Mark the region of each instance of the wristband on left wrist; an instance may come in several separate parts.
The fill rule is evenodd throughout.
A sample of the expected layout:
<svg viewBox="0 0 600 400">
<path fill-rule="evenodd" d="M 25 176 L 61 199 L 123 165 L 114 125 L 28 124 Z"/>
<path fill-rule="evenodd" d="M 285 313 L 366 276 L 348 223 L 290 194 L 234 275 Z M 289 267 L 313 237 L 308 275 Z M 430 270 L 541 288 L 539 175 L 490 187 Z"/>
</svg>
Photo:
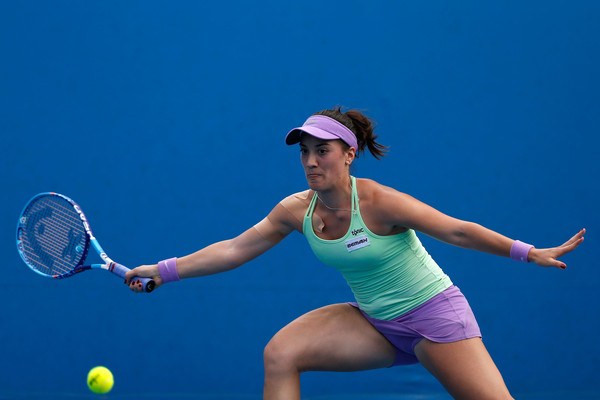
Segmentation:
<svg viewBox="0 0 600 400">
<path fill-rule="evenodd" d="M 517 240 L 511 245 L 510 255 L 511 259 L 518 261 L 525 262 L 530 262 L 528 258 L 529 251 L 535 246 Z"/>
</svg>

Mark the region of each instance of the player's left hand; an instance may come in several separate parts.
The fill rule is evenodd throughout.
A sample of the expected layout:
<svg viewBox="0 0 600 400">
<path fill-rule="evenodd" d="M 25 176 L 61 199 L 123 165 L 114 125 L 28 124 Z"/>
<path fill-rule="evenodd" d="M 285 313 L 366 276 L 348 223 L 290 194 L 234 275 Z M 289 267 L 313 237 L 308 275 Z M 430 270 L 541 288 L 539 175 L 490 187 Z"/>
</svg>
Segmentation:
<svg viewBox="0 0 600 400">
<path fill-rule="evenodd" d="M 533 248 L 529 251 L 528 258 L 529 261 L 545 267 L 554 267 L 565 270 L 567 264 L 557 259 L 572 251 L 582 243 L 584 239 L 583 235 L 587 232 L 583 229 L 562 245 L 554 248 L 539 249 Z"/>
</svg>

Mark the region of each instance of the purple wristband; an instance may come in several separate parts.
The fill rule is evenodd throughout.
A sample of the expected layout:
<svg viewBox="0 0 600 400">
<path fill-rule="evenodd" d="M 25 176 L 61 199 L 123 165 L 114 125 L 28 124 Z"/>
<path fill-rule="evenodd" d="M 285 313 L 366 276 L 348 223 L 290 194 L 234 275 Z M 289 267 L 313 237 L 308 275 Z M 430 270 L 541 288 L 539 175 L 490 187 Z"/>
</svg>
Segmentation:
<svg viewBox="0 0 600 400">
<path fill-rule="evenodd" d="M 164 260 L 159 262 L 158 265 L 159 272 L 163 283 L 166 283 L 180 280 L 180 278 L 177 271 L 177 267 L 176 263 L 177 257 Z"/>
<path fill-rule="evenodd" d="M 510 253 L 510 257 L 514 260 L 524 262 L 528 262 L 528 254 L 531 248 L 535 246 L 516 240 L 511 247 Z"/>
</svg>

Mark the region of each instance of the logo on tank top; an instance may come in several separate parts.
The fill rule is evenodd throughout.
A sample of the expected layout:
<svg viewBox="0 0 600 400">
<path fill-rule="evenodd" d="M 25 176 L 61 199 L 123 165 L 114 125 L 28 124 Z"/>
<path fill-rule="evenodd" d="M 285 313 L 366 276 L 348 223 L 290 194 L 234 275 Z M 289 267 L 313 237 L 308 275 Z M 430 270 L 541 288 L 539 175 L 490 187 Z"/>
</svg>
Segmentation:
<svg viewBox="0 0 600 400">
<path fill-rule="evenodd" d="M 362 235 L 355 238 L 353 238 L 345 242 L 348 252 L 351 252 L 370 245 L 369 239 L 366 235 Z"/>
</svg>

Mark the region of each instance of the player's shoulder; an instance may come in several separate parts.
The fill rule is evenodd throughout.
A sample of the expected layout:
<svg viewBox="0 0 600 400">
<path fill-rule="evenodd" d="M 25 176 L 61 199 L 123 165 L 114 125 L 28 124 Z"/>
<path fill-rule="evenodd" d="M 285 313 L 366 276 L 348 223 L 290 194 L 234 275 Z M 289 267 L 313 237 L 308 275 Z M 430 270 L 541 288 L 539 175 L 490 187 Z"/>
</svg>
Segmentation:
<svg viewBox="0 0 600 400">
<path fill-rule="evenodd" d="M 365 198 L 365 199 L 373 197 L 390 196 L 401 194 L 402 193 L 392 187 L 384 185 L 372 179 L 362 178 L 357 178 L 357 188 L 360 199 Z"/>
<path fill-rule="evenodd" d="M 380 183 L 374 180 L 362 178 L 357 180 L 357 185 L 358 195 L 362 204 L 370 206 L 381 207 L 386 208 L 403 202 L 406 198 L 410 196 L 394 188 Z"/>
<path fill-rule="evenodd" d="M 300 209 L 306 210 L 306 209 L 310 203 L 312 198 L 314 194 L 313 190 L 308 189 L 303 191 L 292 194 L 288 196 L 281 200 L 280 204 L 290 211 Z"/>
<path fill-rule="evenodd" d="M 304 216 L 314 195 L 314 191 L 310 190 L 306 190 L 304 191 L 295 193 L 288 196 L 281 200 L 269 215 L 269 218 L 277 222 L 292 228 L 302 233 L 302 227 Z"/>
</svg>

